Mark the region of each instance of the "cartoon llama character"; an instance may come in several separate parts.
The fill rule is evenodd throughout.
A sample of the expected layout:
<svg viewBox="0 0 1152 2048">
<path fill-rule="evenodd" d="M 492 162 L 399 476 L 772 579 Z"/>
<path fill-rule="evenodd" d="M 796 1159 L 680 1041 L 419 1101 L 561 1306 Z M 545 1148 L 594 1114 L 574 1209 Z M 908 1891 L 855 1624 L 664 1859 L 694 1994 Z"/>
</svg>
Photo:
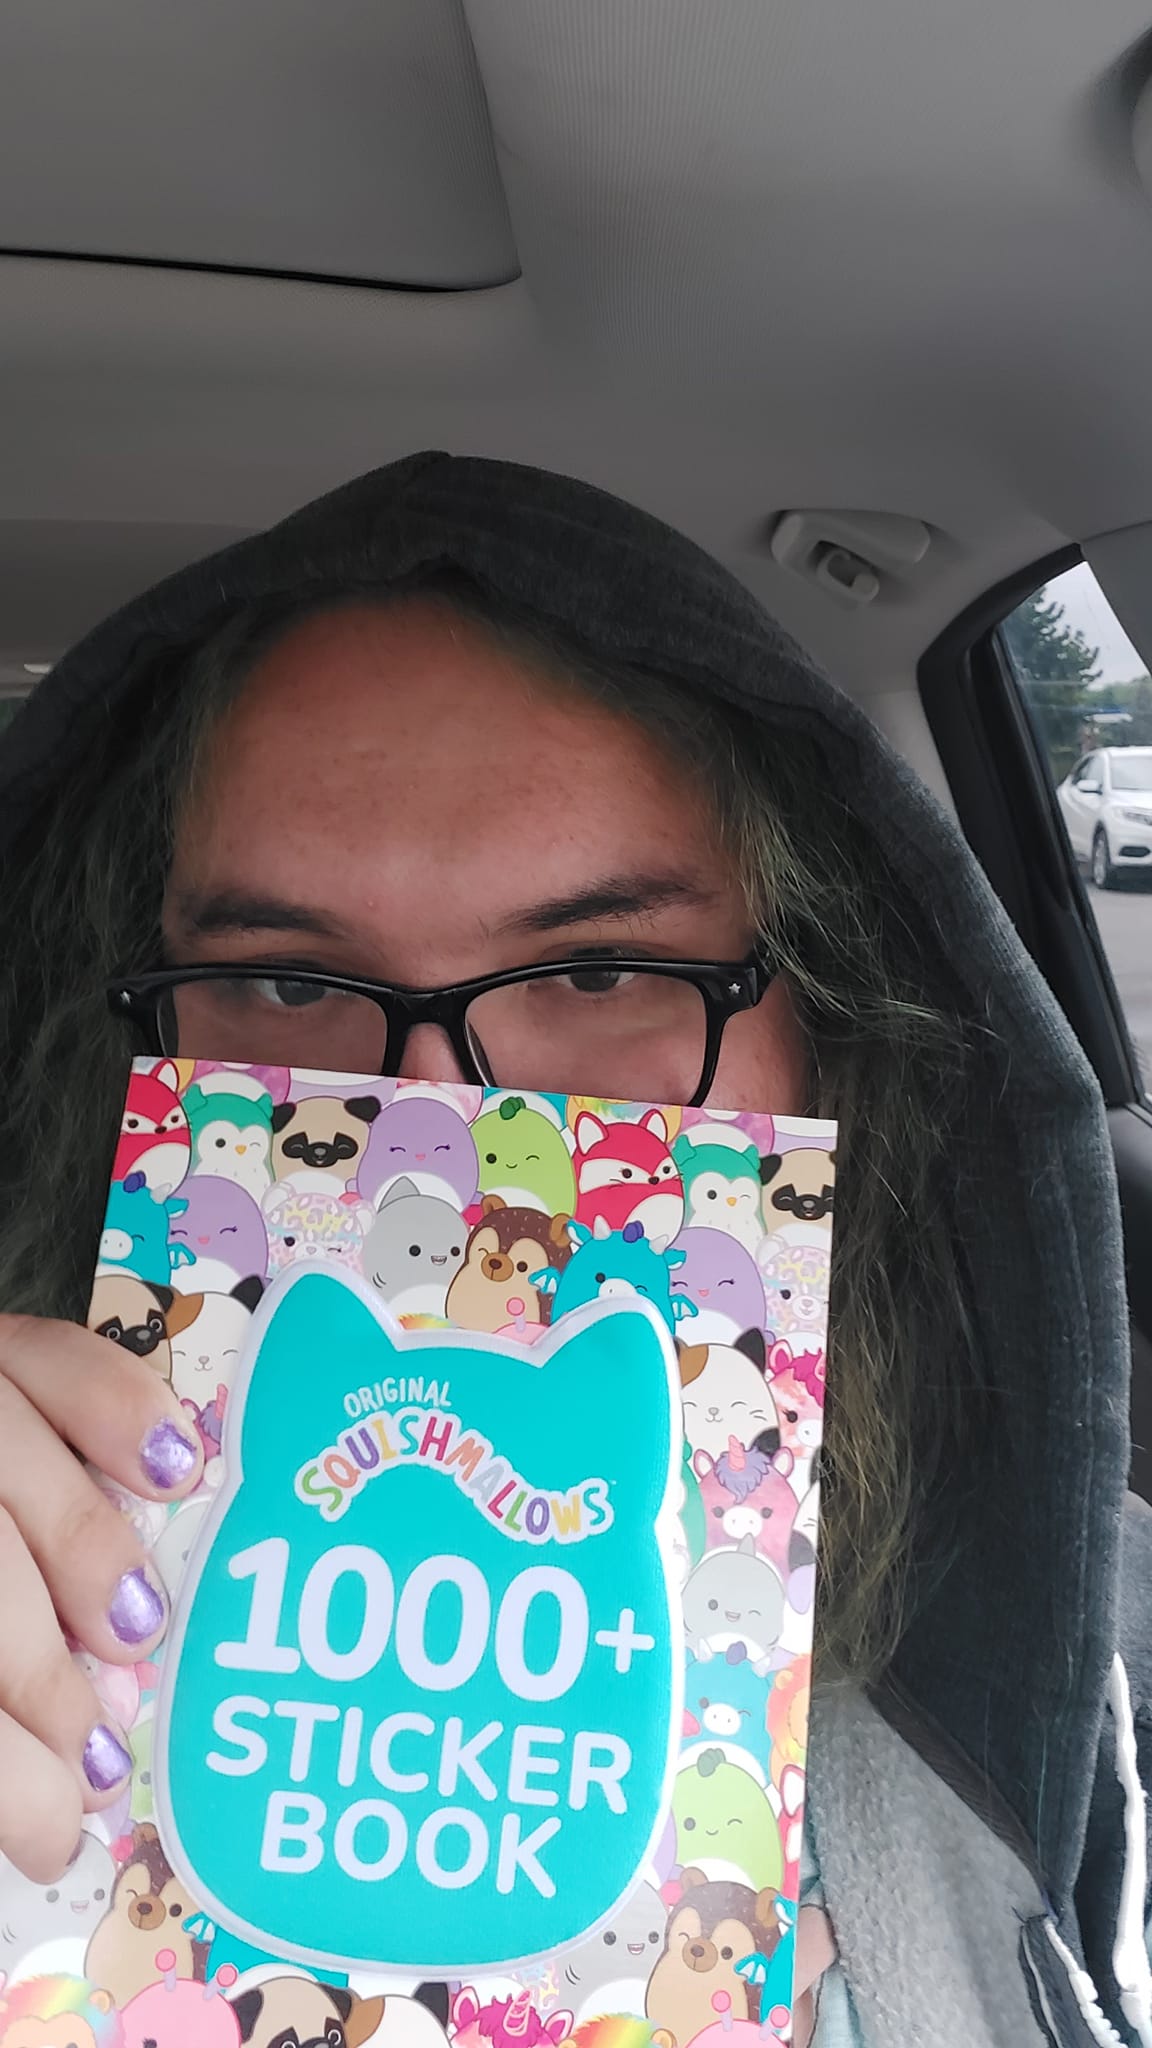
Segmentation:
<svg viewBox="0 0 1152 2048">
<path fill-rule="evenodd" d="M 580 1113 L 575 1124 L 576 1152 L 574 1160 L 577 1182 L 576 1220 L 591 1230 L 600 1218 L 613 1230 L 622 1230 L 626 1223 L 639 1221 L 649 1241 L 662 1237 L 667 1244 L 677 1235 L 684 1223 L 684 1192 L 680 1175 L 668 1144 L 668 1127 L 662 1110 L 653 1107 L 636 1122 L 605 1122 L 591 1112 Z"/>
</svg>

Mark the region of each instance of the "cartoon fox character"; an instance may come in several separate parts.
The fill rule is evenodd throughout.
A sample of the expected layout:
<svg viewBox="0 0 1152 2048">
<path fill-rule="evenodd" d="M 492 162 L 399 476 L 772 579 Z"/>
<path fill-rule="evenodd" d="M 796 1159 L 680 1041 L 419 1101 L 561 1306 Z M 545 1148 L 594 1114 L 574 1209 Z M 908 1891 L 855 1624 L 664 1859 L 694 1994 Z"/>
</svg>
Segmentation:
<svg viewBox="0 0 1152 2048">
<path fill-rule="evenodd" d="M 576 1220 L 591 1231 L 599 1219 L 615 1232 L 631 1221 L 639 1221 L 649 1241 L 662 1237 L 668 1244 L 683 1227 L 685 1208 L 683 1183 L 669 1147 L 667 1122 L 661 1109 L 653 1107 L 636 1122 L 605 1122 L 591 1112 L 580 1113 L 575 1124 L 576 1150 L 574 1164 L 577 1180 Z"/>
<path fill-rule="evenodd" d="M 151 1193 L 161 1198 L 172 1193 L 188 1172 L 192 1152 L 188 1119 L 177 1091 L 179 1075 L 173 1062 L 161 1060 L 145 1072 L 134 1070 L 130 1077 L 111 1179 L 122 1182 L 130 1173 L 141 1172 Z"/>
</svg>

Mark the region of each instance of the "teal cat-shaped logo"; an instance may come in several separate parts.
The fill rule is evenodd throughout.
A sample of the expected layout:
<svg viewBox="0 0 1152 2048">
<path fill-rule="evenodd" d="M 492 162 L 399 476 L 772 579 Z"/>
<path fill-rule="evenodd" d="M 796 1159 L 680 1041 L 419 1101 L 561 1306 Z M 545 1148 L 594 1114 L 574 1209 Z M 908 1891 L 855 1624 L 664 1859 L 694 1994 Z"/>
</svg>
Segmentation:
<svg viewBox="0 0 1152 2048">
<path fill-rule="evenodd" d="M 653 1309 L 635 1296 L 573 1310 L 534 1347 L 454 1331 L 402 1332 L 375 1294 L 350 1275 L 315 1269 L 288 1273 L 259 1307 L 225 1423 L 226 1480 L 178 1601 L 164 1672 L 154 1772 L 162 1837 L 194 1896 L 224 1927 L 275 1954 L 311 1964 L 460 1976 L 562 1950 L 607 1918 L 646 1867 L 667 1807 L 679 1728 L 683 1654 L 672 1563 L 681 1431 L 678 1378 L 671 1336 Z"/>
</svg>

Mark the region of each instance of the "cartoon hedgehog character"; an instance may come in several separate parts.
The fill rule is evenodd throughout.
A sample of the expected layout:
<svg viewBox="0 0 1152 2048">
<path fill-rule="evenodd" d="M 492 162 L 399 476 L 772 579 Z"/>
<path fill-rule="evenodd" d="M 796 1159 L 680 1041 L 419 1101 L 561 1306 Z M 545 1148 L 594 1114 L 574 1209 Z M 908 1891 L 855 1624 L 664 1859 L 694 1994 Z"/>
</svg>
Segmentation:
<svg viewBox="0 0 1152 2048">
<path fill-rule="evenodd" d="M 509 1207 L 498 1194 L 483 1196 L 481 1220 L 473 1227 L 466 1244 L 464 1261 L 448 1292 L 447 1315 L 458 1327 L 493 1334 L 518 1335 L 529 1340 L 542 1333 L 551 1321 L 552 1296 L 531 1283 L 544 1267 L 561 1273 L 571 1257 L 567 1214 L 548 1215 L 538 1208 Z"/>
</svg>

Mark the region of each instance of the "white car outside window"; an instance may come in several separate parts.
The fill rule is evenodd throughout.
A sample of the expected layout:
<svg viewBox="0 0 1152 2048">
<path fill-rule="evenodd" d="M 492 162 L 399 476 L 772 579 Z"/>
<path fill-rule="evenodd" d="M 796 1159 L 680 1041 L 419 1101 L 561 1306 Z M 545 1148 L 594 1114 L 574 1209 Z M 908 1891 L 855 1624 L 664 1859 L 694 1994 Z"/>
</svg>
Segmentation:
<svg viewBox="0 0 1152 2048">
<path fill-rule="evenodd" d="M 1152 747 L 1102 748 L 1084 757 L 1058 787 L 1057 794 L 1073 851 L 1089 864 L 1093 883 L 1100 889 L 1111 888 L 1124 872 L 1152 871 Z"/>
</svg>

